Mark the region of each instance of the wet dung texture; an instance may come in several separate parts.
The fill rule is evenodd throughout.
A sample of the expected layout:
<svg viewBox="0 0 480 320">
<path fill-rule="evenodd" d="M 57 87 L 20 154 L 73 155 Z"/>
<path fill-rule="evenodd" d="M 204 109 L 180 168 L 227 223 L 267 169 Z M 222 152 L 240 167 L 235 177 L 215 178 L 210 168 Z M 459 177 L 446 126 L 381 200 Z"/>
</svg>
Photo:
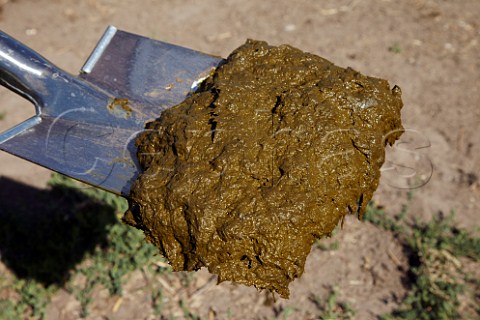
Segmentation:
<svg viewBox="0 0 480 320">
<path fill-rule="evenodd" d="M 124 222 L 144 230 L 147 240 L 157 246 L 175 270 L 196 270 L 204 266 L 221 281 L 228 280 L 278 292 L 283 297 L 289 297 L 289 282 L 302 274 L 306 258 L 316 238 L 327 236 L 347 213 L 357 213 L 361 217 L 378 184 L 386 144 L 392 144 L 403 132 L 400 115 L 402 105 L 400 88 L 391 89 L 387 81 L 365 76 L 350 68 L 341 68 L 322 58 L 285 45 L 274 47 L 264 42 L 249 40 L 237 50 L 206 80 L 196 92 L 180 104 L 162 113 L 159 119 L 147 124 L 147 130 L 137 138 L 138 156 L 144 172 L 133 185 L 129 209 L 124 216 Z"/>
</svg>

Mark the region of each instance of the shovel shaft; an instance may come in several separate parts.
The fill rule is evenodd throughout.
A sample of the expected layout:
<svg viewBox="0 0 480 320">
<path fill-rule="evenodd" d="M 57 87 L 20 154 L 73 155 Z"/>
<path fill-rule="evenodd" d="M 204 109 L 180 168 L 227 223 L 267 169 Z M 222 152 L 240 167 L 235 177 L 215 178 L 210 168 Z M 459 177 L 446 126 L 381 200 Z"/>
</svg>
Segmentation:
<svg viewBox="0 0 480 320">
<path fill-rule="evenodd" d="M 37 115 L 41 112 L 40 106 L 44 104 L 52 86 L 50 82 L 56 75 L 60 76 L 63 72 L 57 68 L 43 57 L 23 44 L 4 33 L 0 31 L 0 83 L 11 90 L 31 101 L 36 107 Z"/>
</svg>

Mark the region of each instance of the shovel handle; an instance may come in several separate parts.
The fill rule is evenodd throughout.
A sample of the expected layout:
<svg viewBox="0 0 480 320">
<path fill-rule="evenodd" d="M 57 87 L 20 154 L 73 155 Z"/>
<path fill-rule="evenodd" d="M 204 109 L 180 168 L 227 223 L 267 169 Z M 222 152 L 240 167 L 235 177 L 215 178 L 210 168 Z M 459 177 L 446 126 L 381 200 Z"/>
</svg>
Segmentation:
<svg viewBox="0 0 480 320">
<path fill-rule="evenodd" d="M 65 72 L 59 69 L 39 54 L 20 42 L 16 40 L 4 32 L 0 31 L 0 84 L 23 97 L 29 100 L 35 105 L 37 114 L 41 114 L 41 107 L 44 106 L 55 85 L 55 78 L 65 76 Z"/>
</svg>

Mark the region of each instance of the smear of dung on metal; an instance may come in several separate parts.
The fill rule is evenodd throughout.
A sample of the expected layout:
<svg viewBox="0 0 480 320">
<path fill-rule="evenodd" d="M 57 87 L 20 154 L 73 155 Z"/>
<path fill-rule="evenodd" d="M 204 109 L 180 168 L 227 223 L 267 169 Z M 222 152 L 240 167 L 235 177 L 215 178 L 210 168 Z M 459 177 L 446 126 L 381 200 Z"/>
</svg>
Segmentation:
<svg viewBox="0 0 480 320">
<path fill-rule="evenodd" d="M 196 270 L 205 267 L 218 277 L 219 282 L 227 280 L 277 292 L 283 297 L 288 297 L 290 282 L 302 274 L 306 258 L 316 238 L 327 236 L 347 213 L 356 213 L 361 217 L 379 182 L 380 168 L 384 161 L 384 147 L 395 142 L 403 132 L 400 114 L 402 106 L 401 93 L 398 87 L 391 89 L 387 81 L 363 75 L 350 68 L 341 68 L 322 58 L 286 45 L 275 47 L 259 41 L 249 40 L 235 51 L 203 82 L 197 91 L 180 104 L 162 113 L 158 120 L 148 123 L 145 132 L 137 138 L 138 157 L 144 172 L 133 185 L 129 209 L 124 216 L 125 222 L 144 231 L 148 241 L 156 245 L 175 270 Z"/>
</svg>

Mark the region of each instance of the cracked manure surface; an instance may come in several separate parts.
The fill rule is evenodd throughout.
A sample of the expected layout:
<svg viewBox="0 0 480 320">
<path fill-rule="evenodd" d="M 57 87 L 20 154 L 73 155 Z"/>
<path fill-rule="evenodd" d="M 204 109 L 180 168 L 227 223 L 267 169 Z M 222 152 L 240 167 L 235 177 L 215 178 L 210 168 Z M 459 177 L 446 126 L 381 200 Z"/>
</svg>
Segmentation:
<svg viewBox="0 0 480 320">
<path fill-rule="evenodd" d="M 249 40 L 231 54 L 200 87 L 197 91 L 180 104 L 162 113 L 159 119 L 147 124 L 146 129 L 137 139 L 139 161 L 144 171 L 132 187 L 130 206 L 123 219 L 126 223 L 144 230 L 147 240 L 156 245 L 175 270 L 197 270 L 202 267 L 217 275 L 219 282 L 227 280 L 277 292 L 283 297 L 289 297 L 288 284 L 302 274 L 306 258 L 316 238 L 327 236 L 347 213 L 362 215 L 378 184 L 386 144 L 393 144 L 403 132 L 400 115 L 402 105 L 400 88 L 391 89 L 387 81 L 365 76 L 350 68 L 341 68 L 322 58 L 285 45 L 275 47 L 259 41 Z"/>
</svg>

